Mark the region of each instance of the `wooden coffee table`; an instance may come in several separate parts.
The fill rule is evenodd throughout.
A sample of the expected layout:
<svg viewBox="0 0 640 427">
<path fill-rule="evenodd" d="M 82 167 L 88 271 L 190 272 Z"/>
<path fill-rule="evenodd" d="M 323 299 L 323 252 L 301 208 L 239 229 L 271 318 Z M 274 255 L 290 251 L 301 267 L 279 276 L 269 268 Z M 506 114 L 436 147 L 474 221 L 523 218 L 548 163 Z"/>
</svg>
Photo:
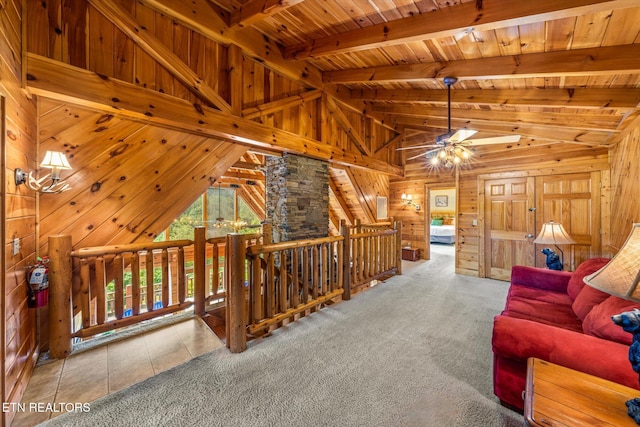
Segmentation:
<svg viewBox="0 0 640 427">
<path fill-rule="evenodd" d="M 535 358 L 529 358 L 528 363 L 528 368 L 525 398 L 525 418 L 528 425 L 545 427 L 556 426 L 613 426 L 617 427 L 632 426 L 637 426 L 634 420 L 628 416 L 625 401 L 640 396 L 640 391 L 593 376 Z"/>
</svg>

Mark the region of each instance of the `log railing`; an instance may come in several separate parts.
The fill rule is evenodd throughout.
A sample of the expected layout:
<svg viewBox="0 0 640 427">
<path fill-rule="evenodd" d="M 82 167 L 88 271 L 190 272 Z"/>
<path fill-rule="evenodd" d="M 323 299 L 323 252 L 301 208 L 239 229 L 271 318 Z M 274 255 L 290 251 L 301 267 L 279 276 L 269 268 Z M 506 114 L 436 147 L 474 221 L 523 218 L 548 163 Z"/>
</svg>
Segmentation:
<svg viewBox="0 0 640 427">
<path fill-rule="evenodd" d="M 50 295 L 50 357 L 63 358 L 70 354 L 72 338 L 86 338 L 104 332 L 180 311 L 193 306 L 194 314 L 203 315 L 209 305 L 224 306 L 226 310 L 227 346 L 234 352 L 244 351 L 248 334 L 255 334 L 281 326 L 285 322 L 315 311 L 330 300 L 349 299 L 352 291 L 386 275 L 401 274 L 401 225 L 365 229 L 361 226 L 351 227 L 342 222 L 340 236 L 308 240 L 276 243 L 269 242 L 270 230 L 266 224 L 262 234 L 231 234 L 222 238 L 206 239 L 204 227 L 194 228 L 194 239 L 164 242 L 96 247 L 72 250 L 70 236 L 53 236 L 49 237 L 51 286 Z M 75 328 L 69 315 L 71 306 L 76 322 Z"/>
</svg>

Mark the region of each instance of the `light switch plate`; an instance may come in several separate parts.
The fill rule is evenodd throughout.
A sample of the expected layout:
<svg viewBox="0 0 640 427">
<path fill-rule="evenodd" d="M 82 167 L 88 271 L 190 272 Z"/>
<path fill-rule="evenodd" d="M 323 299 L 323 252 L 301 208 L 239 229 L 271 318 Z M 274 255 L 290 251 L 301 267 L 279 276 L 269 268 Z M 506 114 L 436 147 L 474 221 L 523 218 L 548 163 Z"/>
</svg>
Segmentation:
<svg viewBox="0 0 640 427">
<path fill-rule="evenodd" d="M 13 256 L 17 255 L 20 251 L 21 246 L 20 245 L 20 239 L 18 238 L 14 238 L 13 241 L 13 245 L 12 254 Z"/>
</svg>

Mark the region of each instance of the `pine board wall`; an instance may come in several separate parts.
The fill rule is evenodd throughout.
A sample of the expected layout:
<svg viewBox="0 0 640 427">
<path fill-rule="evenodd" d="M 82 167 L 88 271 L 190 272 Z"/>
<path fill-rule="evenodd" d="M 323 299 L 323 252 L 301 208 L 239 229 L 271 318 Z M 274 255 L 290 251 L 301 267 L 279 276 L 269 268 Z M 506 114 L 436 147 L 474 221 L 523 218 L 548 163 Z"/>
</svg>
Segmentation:
<svg viewBox="0 0 640 427">
<path fill-rule="evenodd" d="M 36 310 L 27 308 L 26 274 L 27 266 L 35 261 L 36 239 L 36 198 L 33 192 L 22 186 L 16 187 L 14 180 L 14 170 L 18 167 L 27 171 L 36 170 L 36 127 L 37 117 L 36 104 L 21 87 L 23 81 L 22 70 L 22 2 L 18 0 L 8 0 L 0 2 L 0 95 L 2 99 L 2 158 L 4 174 L 2 178 L 3 202 L 2 212 L 3 220 L 2 236 L 3 240 L 1 260 L 4 273 L 2 291 L 2 341 L 1 345 L 2 381 L 2 402 L 20 402 L 38 354 L 36 347 Z M 2 413 L 2 425 L 9 425 L 13 413 Z M 12 249 L 13 239 L 19 239 L 20 251 L 14 255 Z"/>
</svg>

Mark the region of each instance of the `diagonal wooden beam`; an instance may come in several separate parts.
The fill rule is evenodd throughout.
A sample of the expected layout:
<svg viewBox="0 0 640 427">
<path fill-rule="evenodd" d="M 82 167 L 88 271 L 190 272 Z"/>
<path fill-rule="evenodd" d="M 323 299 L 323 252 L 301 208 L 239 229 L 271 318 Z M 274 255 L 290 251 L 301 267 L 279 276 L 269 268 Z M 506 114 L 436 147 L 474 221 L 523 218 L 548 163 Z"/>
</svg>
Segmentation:
<svg viewBox="0 0 640 427">
<path fill-rule="evenodd" d="M 376 122 L 385 127 L 389 128 L 377 114 L 369 112 L 367 106 L 361 101 L 349 98 L 349 90 L 342 86 L 322 83 L 322 71 L 310 63 L 299 61 L 289 61 L 284 58 L 278 43 L 251 27 L 242 28 L 238 26 L 229 27 L 223 11 L 217 10 L 206 0 L 179 1 L 175 0 L 138 0 L 141 4 L 166 15 L 212 40 L 224 45 L 230 45 L 234 44 L 242 48 L 244 55 L 255 60 L 271 70 L 304 87 L 321 89 L 326 93 L 339 99 L 348 104 L 349 108 L 373 118 Z"/>
<path fill-rule="evenodd" d="M 350 225 L 354 225 L 354 217 L 347 204 L 345 200 L 333 179 L 330 177 L 329 181 L 330 189 L 335 198 L 350 224 Z"/>
<path fill-rule="evenodd" d="M 303 0 L 249 0 L 238 9 L 232 13 L 229 22 L 231 26 L 236 25 L 243 27 L 248 27 L 288 8 L 302 2 Z"/>
<path fill-rule="evenodd" d="M 510 105 L 550 107 L 554 106 L 591 109 L 596 108 L 623 109 L 636 108 L 640 107 L 640 89 L 624 88 L 600 89 L 565 88 L 567 89 L 521 89 L 495 90 L 479 89 L 452 90 L 452 104 L 461 103 L 475 105 Z M 352 98 L 371 101 L 386 101 L 427 103 L 447 105 L 447 90 L 422 90 L 412 89 L 410 90 L 351 90 Z"/>
<path fill-rule="evenodd" d="M 530 1 L 492 0 L 482 2 L 482 7 L 477 9 L 478 2 L 467 2 L 426 13 L 345 32 L 286 47 L 284 51 L 285 58 L 294 59 L 303 59 L 383 47 L 418 41 L 453 36 L 464 31 L 487 31 L 512 26 L 522 26 L 528 24 L 576 16 L 637 6 L 637 0 L 544 0 Z"/>
<path fill-rule="evenodd" d="M 405 134 L 403 129 L 399 129 L 400 133 L 394 137 L 387 141 L 375 150 L 374 154 L 376 154 L 389 146 L 400 142 L 405 138 Z"/>
<path fill-rule="evenodd" d="M 345 170 L 348 179 L 356 194 L 356 197 L 367 220 L 369 224 L 370 223 L 376 223 L 376 217 L 374 213 L 369 206 L 366 201 L 367 197 L 360 186 L 353 172 L 350 167 L 346 167 Z"/>
<path fill-rule="evenodd" d="M 591 76 L 636 73 L 640 72 L 640 44 L 570 50 L 463 60 L 362 68 L 327 71 L 323 72 L 323 81 L 327 83 L 341 84 L 358 83 L 371 83 L 421 81 L 439 79 L 449 76 L 456 76 L 459 80 L 470 79 L 478 80 L 489 79 L 504 79 L 587 75 Z"/>
<path fill-rule="evenodd" d="M 242 111 L 243 118 L 252 119 L 263 115 L 270 114 L 300 105 L 318 98 L 322 96 L 322 91 L 318 89 L 307 91 L 275 101 L 258 105 L 254 107 L 247 108 Z"/>
<path fill-rule="evenodd" d="M 146 28 L 137 24 L 134 17 L 127 11 L 115 2 L 108 0 L 87 0 L 95 8 L 138 45 L 142 49 L 171 73 L 174 77 L 180 81 L 191 91 L 203 100 L 227 114 L 231 112 L 231 106 L 212 88 L 164 44 L 148 32 Z"/>
<path fill-rule="evenodd" d="M 289 132 L 277 129 L 249 120 L 224 114 L 219 111 L 134 85 L 99 75 L 95 73 L 30 53 L 27 57 L 28 88 L 36 95 L 81 105 L 144 122 L 148 122 L 186 132 L 228 140 L 252 147 L 291 153 L 327 161 L 340 165 L 360 167 L 382 173 L 403 176 L 402 168 L 374 158 L 349 151 Z"/>
<path fill-rule="evenodd" d="M 371 151 L 363 139 L 354 129 L 349 119 L 332 97 L 327 97 L 327 106 L 333 117 L 349 138 L 356 146 L 361 153 L 369 156 L 371 155 Z"/>
</svg>

